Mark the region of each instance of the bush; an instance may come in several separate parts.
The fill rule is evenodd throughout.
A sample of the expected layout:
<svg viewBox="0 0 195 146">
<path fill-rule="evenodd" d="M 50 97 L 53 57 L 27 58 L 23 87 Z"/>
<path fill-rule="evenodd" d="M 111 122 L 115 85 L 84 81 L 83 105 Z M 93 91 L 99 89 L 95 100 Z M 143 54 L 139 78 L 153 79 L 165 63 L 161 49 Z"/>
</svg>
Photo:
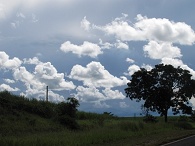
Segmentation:
<svg viewBox="0 0 195 146">
<path fill-rule="evenodd" d="M 71 129 L 77 129 L 78 125 L 76 121 L 76 115 L 77 109 L 76 109 L 79 105 L 79 103 L 77 99 L 73 98 L 69 98 L 68 97 L 67 102 L 62 102 L 57 104 L 49 102 L 41 101 L 39 101 L 35 99 L 29 99 L 22 96 L 18 96 L 14 95 L 7 91 L 2 91 L 4 92 L 0 92 L 0 116 L 3 115 L 11 115 L 11 117 L 19 117 L 25 113 L 36 115 L 37 115 L 43 118 L 52 119 Z M 29 121 L 29 126 L 35 127 L 37 122 L 35 121 L 37 120 L 33 120 Z"/>
<path fill-rule="evenodd" d="M 194 123 L 195 121 L 195 110 L 193 110 L 191 115 L 190 118 Z"/>
<path fill-rule="evenodd" d="M 145 116 L 143 120 L 144 122 L 148 123 L 152 122 L 150 123 L 154 123 L 158 122 L 156 117 L 153 116 L 149 114 Z"/>
<path fill-rule="evenodd" d="M 0 108 L 2 108 L 2 110 L 0 110 L 0 114 L 15 114 L 17 110 L 17 112 L 19 112 L 24 111 L 29 113 L 38 115 L 44 118 L 50 118 L 54 116 L 55 114 L 53 109 L 55 105 L 54 103 L 51 103 L 43 101 L 39 101 L 35 99 L 29 99 L 22 96 L 20 96 L 12 95 L 10 92 L 6 91 L 2 91 L 4 92 L 0 92 Z"/>
<path fill-rule="evenodd" d="M 58 122 L 59 120 L 60 124 L 64 125 L 66 128 L 73 130 L 79 129 L 79 126 L 75 119 L 70 117 L 71 116 L 63 115 L 58 117 Z"/>
<path fill-rule="evenodd" d="M 58 104 L 57 105 L 55 111 L 56 109 L 57 116 L 56 114 L 57 118 L 57 119 L 60 123 L 61 124 L 70 129 L 76 130 L 74 129 L 79 129 L 79 126 L 77 122 L 76 121 L 76 115 L 77 109 L 76 109 L 79 105 L 78 100 L 74 98 L 68 98 L 68 102 L 62 102 Z"/>
<path fill-rule="evenodd" d="M 59 116 L 64 115 L 66 115 L 72 118 L 76 118 L 77 107 L 79 106 L 78 100 L 77 100 L 74 98 L 68 98 L 68 102 L 62 102 L 58 104 L 57 105 L 56 110 Z"/>
</svg>

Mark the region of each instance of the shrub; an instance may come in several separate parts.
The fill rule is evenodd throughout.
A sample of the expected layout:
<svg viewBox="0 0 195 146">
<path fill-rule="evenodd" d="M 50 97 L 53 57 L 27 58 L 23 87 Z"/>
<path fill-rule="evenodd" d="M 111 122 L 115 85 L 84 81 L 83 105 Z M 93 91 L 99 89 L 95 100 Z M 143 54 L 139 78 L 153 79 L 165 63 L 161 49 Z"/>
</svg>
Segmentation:
<svg viewBox="0 0 195 146">
<path fill-rule="evenodd" d="M 76 118 L 77 107 L 79 106 L 78 100 L 77 100 L 74 98 L 68 98 L 68 102 L 62 102 L 58 104 L 56 110 L 59 116 L 64 115 L 66 115 L 73 118 Z"/>
<path fill-rule="evenodd" d="M 191 115 L 190 118 L 194 123 L 195 121 L 195 110 L 193 110 Z"/>
<path fill-rule="evenodd" d="M 153 116 L 149 114 L 145 116 L 143 120 L 144 122 L 149 123 L 149 122 L 154 123 L 158 122 L 156 117 Z"/>
<path fill-rule="evenodd" d="M 79 126 L 75 119 L 70 117 L 71 116 L 63 115 L 58 117 L 58 122 L 59 120 L 60 124 L 64 125 L 66 128 L 74 130 L 79 129 Z"/>
<path fill-rule="evenodd" d="M 77 109 L 76 109 L 79 105 L 78 100 L 74 98 L 68 98 L 68 102 L 62 102 L 58 104 L 57 104 L 56 108 L 57 116 L 56 114 L 57 118 L 57 119 L 60 123 L 61 124 L 70 129 L 79 129 L 79 126 L 77 122 L 76 121 L 76 115 Z"/>
</svg>

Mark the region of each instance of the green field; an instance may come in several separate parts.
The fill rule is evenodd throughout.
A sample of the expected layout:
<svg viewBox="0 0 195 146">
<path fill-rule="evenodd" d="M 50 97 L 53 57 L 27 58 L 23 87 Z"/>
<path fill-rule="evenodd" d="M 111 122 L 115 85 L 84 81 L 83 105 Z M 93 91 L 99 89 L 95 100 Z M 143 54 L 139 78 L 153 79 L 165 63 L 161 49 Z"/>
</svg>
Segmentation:
<svg viewBox="0 0 195 146">
<path fill-rule="evenodd" d="M 163 117 L 157 117 L 158 122 L 154 123 L 147 123 L 143 122 L 143 117 L 130 117 L 126 118 L 118 117 L 108 114 L 101 114 L 81 112 L 82 111 L 77 112 L 76 121 L 78 125 L 78 128 L 73 130 L 60 123 L 55 119 L 55 115 L 51 116 L 39 116 L 42 114 L 36 114 L 15 105 L 20 104 L 25 102 L 22 100 L 16 102 L 16 98 L 20 97 L 13 97 L 9 98 L 13 100 L 6 100 L 6 105 L 13 105 L 4 107 L 2 105 L 5 105 L 5 98 L 0 98 L 1 105 L 0 109 L 0 145 L 3 146 L 91 146 L 89 145 L 101 146 L 105 145 L 106 146 L 117 146 L 154 145 L 158 145 L 186 136 L 195 134 L 195 122 L 188 117 L 183 116 L 173 117 L 168 117 L 168 123 L 165 123 Z M 31 101 L 26 101 L 25 106 L 32 106 Z M 37 108 L 44 105 L 36 102 Z M 48 108 L 42 108 L 42 112 L 49 110 Z M 49 105 L 49 107 L 53 107 L 54 105 Z"/>
</svg>

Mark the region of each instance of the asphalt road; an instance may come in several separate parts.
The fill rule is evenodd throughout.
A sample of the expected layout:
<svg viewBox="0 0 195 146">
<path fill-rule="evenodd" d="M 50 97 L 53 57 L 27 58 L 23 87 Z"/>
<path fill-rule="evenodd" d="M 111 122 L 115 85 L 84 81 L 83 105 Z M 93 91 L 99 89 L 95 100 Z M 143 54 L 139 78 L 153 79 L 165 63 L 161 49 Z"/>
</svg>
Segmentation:
<svg viewBox="0 0 195 146">
<path fill-rule="evenodd" d="M 163 146 L 195 146 L 195 135 L 188 137 L 175 141 L 173 141 L 173 142 L 162 145 Z"/>
</svg>

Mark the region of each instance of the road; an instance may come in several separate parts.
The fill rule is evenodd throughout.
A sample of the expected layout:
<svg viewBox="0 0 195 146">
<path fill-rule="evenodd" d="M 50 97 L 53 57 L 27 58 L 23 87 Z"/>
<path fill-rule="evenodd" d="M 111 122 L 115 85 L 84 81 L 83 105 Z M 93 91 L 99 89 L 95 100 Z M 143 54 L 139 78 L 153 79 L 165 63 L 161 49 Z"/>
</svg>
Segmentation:
<svg viewBox="0 0 195 146">
<path fill-rule="evenodd" d="M 162 145 L 160 146 L 195 146 L 195 135 L 193 135 L 188 137 L 175 141 Z"/>
</svg>

